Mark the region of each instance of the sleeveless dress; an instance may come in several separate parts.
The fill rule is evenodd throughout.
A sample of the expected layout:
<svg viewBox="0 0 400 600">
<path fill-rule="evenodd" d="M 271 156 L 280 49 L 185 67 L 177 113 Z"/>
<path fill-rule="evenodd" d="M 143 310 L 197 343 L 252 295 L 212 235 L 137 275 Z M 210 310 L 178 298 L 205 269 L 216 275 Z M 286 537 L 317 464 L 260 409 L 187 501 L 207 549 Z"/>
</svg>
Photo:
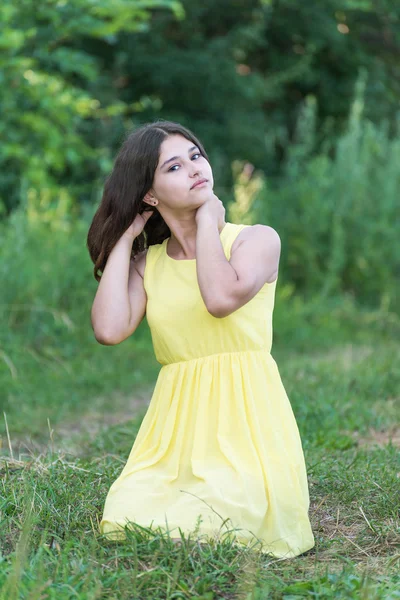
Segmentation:
<svg viewBox="0 0 400 600">
<path fill-rule="evenodd" d="M 124 539 L 124 526 L 134 522 L 145 527 L 159 527 L 173 537 L 180 537 L 179 527 L 185 534 L 223 538 L 232 535 L 234 543 L 250 545 L 279 558 L 292 558 L 312 548 L 315 543 L 308 516 L 309 494 L 305 462 L 298 427 L 275 361 L 271 354 L 273 313 L 276 282 L 266 283 L 248 303 L 224 318 L 216 318 L 207 312 L 197 281 L 196 259 L 175 260 L 166 253 L 168 238 L 160 244 L 150 246 L 147 253 L 144 280 L 147 297 L 146 315 L 151 334 L 156 359 L 161 365 L 151 400 L 124 468 L 110 488 L 106 499 L 99 531 L 109 539 Z M 245 225 L 226 222 L 220 234 L 221 243 L 228 261 L 233 242 Z"/>
</svg>

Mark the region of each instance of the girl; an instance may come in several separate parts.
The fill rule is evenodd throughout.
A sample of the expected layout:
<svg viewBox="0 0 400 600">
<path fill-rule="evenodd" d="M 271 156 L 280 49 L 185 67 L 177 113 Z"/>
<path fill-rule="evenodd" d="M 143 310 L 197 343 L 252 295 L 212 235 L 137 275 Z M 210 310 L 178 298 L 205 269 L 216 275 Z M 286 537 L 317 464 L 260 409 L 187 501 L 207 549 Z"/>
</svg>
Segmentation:
<svg viewBox="0 0 400 600">
<path fill-rule="evenodd" d="M 127 137 L 116 159 L 113 170 L 106 182 L 103 197 L 89 230 L 87 243 L 98 284 L 91 315 L 95 339 L 104 345 L 118 344 L 134 333 L 146 314 L 157 361 L 162 366 L 146 413 L 124 468 L 109 490 L 99 531 L 111 539 L 121 539 L 130 522 L 186 534 L 195 531 L 211 536 L 225 526 L 238 544 L 258 540 L 263 551 L 280 558 L 292 558 L 315 546 L 308 515 L 309 493 L 303 450 L 296 421 L 271 351 L 273 310 L 280 254 L 280 239 L 274 228 L 259 224 L 250 226 L 225 222 L 225 208 L 213 192 L 213 172 L 203 145 L 187 128 L 167 120 L 142 125 Z"/>
</svg>

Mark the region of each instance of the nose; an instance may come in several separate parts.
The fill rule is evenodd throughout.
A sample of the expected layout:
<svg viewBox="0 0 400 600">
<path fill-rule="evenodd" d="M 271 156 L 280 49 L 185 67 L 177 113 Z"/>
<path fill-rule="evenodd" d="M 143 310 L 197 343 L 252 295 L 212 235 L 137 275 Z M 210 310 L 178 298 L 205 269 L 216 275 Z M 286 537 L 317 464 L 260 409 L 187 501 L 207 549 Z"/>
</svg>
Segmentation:
<svg viewBox="0 0 400 600">
<path fill-rule="evenodd" d="M 193 177 L 197 175 L 201 175 L 200 171 L 199 173 L 199 168 L 196 166 L 194 166 L 191 170 L 191 177 Z"/>
</svg>

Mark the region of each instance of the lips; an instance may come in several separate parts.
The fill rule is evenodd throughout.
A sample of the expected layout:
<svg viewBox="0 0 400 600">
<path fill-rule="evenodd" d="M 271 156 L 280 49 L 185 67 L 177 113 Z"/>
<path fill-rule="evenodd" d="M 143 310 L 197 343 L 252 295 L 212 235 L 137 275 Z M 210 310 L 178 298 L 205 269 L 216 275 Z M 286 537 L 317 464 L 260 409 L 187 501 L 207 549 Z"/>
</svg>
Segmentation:
<svg viewBox="0 0 400 600">
<path fill-rule="evenodd" d="M 203 179 L 198 180 L 195 184 L 194 183 L 190 189 L 192 189 L 198 185 L 202 183 L 207 182 L 208 180 L 203 178 Z"/>
</svg>

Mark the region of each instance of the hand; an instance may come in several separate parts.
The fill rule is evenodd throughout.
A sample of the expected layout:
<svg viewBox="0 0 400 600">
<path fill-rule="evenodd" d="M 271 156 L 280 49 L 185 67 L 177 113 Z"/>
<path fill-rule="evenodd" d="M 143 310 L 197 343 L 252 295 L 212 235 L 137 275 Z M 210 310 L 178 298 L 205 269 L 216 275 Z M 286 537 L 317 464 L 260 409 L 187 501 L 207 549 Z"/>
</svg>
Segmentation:
<svg viewBox="0 0 400 600">
<path fill-rule="evenodd" d="M 149 206 L 149 209 L 145 209 L 141 214 L 137 214 L 134 220 L 128 228 L 123 235 L 130 238 L 134 238 L 138 237 L 143 230 L 148 220 L 154 213 L 155 209 Z"/>
<path fill-rule="evenodd" d="M 224 225 L 225 219 L 225 209 L 221 200 L 212 192 L 207 200 L 197 209 L 195 217 L 196 223 L 198 224 L 200 220 L 210 218 L 212 222 L 216 222 L 220 231 Z"/>
</svg>

